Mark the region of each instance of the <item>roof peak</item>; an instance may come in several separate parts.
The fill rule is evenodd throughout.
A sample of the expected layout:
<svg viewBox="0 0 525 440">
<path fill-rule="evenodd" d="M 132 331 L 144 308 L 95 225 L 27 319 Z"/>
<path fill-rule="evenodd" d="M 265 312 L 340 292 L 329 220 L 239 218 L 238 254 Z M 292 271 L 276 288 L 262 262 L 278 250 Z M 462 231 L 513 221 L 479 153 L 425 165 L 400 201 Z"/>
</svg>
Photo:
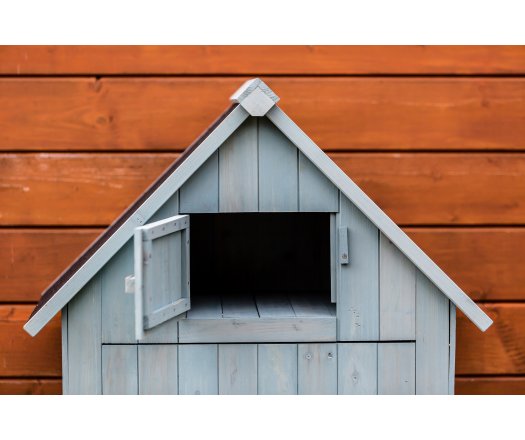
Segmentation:
<svg viewBox="0 0 525 440">
<path fill-rule="evenodd" d="M 265 116 L 268 111 L 281 99 L 259 78 L 254 78 L 247 81 L 230 97 L 230 101 L 240 104 L 251 116 Z"/>
</svg>

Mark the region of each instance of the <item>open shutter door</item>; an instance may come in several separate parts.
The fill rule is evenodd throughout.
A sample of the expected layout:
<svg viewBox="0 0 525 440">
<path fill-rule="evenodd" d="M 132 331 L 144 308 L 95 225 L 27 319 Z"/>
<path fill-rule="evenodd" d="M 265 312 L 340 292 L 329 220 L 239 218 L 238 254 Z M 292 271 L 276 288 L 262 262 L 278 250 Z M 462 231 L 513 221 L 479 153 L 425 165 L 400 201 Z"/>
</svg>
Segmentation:
<svg viewBox="0 0 525 440">
<path fill-rule="evenodd" d="M 136 338 L 140 341 L 144 336 L 144 332 L 157 326 L 168 320 L 178 316 L 190 309 L 189 244 L 189 233 L 190 223 L 188 215 L 178 215 L 140 227 L 135 229 L 134 243 L 135 259 L 135 324 Z"/>
</svg>

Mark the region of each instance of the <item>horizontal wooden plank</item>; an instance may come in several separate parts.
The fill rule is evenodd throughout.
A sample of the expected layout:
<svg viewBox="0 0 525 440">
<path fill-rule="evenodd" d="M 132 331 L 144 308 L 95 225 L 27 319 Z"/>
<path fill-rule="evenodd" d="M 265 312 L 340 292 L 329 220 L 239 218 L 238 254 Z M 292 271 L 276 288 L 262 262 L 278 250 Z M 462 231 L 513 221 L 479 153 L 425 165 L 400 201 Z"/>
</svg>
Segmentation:
<svg viewBox="0 0 525 440">
<path fill-rule="evenodd" d="M 455 381 L 455 394 L 470 395 L 521 395 L 525 394 L 525 377 L 521 376 L 517 377 L 481 377 L 458 377 Z"/>
<path fill-rule="evenodd" d="M 438 150 L 497 149 L 522 149 L 525 135 L 525 78 L 441 78 L 437 77 L 383 78 L 319 78 L 272 77 L 264 79 L 281 98 L 280 105 L 321 148 L 336 150 L 387 150 L 434 149 Z M 6 78 L 0 79 L 0 150 L 183 150 L 228 106 L 228 98 L 247 77 L 187 78 L 149 77 L 143 78 Z"/>
<path fill-rule="evenodd" d="M 481 333 L 463 314 L 458 311 L 457 331 L 456 375 L 513 374 L 525 374 L 525 303 L 485 303 L 483 308 L 495 322 L 485 333 Z"/>
<path fill-rule="evenodd" d="M 525 72 L 525 49 L 521 46 L 2 46 L 0 50 L 0 74 L 16 75 L 37 74 L 234 74 L 436 74 L 493 74 Z"/>
<path fill-rule="evenodd" d="M 525 259 L 525 228 L 405 228 L 405 232 L 463 289 L 475 300 L 525 300 L 525 273 L 522 269 L 522 263 Z M 0 229 L 0 302 L 24 302 L 37 301 L 41 293 L 103 229 L 10 229 Z"/>
<path fill-rule="evenodd" d="M 60 316 L 55 317 L 35 338 L 28 335 L 22 328 L 34 307 L 30 305 L 0 305 L 0 376 L 19 377 L 35 377 L 39 376 L 52 377 L 61 377 L 61 345 Z"/>
<path fill-rule="evenodd" d="M 252 318 L 192 319 L 184 319 L 179 321 L 179 343 L 213 343 L 244 342 L 248 343 L 257 342 L 269 343 L 274 342 L 303 342 L 310 341 L 327 342 L 336 340 L 336 317 L 331 317 L 315 318 Z"/>
<path fill-rule="evenodd" d="M 62 394 L 62 381 L 59 379 L 0 379 L 0 395 L 57 395 Z"/>
<path fill-rule="evenodd" d="M 483 334 L 459 312 L 458 323 L 457 333 L 458 337 L 456 370 L 458 375 L 525 375 L 525 304 L 505 303 L 486 303 L 482 305 L 494 321 L 494 325 Z M 60 377 L 61 371 L 60 336 L 60 320 L 56 317 L 37 337 L 32 338 L 23 331 L 22 326 L 32 309 L 31 305 L 0 306 L 0 377 L 26 377 L 35 378 L 39 376 L 50 377 Z"/>
<path fill-rule="evenodd" d="M 479 301 L 486 300 L 525 300 L 525 272 L 522 265 L 525 260 L 525 228 L 484 228 L 405 228 L 405 232 L 472 298 Z"/>
<path fill-rule="evenodd" d="M 398 224 L 411 225 L 444 225 L 523 224 L 525 216 L 525 204 L 521 203 L 525 196 L 525 153 L 330 153 L 331 158 Z M 12 153 L 0 155 L 0 170 L 3 179 L 0 194 L 0 225 L 108 225 L 178 156 L 174 153 L 119 154 L 57 153 L 47 154 Z"/>
<path fill-rule="evenodd" d="M 0 156 L 0 173 L 4 173 L 0 195 L 0 224 L 48 225 L 52 224 L 95 225 L 108 225 L 144 191 L 177 156 L 173 154 L 140 155 L 104 154 L 8 154 Z"/>
<path fill-rule="evenodd" d="M 72 230 L 50 229 L 0 229 L 0 286 L 0 302 L 33 302 L 38 300 L 41 293 L 98 235 L 103 229 L 76 229 Z"/>
</svg>

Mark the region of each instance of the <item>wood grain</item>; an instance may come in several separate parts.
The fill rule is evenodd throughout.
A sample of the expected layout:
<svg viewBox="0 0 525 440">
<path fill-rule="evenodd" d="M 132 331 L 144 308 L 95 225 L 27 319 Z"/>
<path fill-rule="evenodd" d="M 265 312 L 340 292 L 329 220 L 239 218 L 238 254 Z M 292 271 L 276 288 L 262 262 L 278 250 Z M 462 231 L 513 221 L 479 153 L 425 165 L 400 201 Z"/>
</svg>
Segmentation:
<svg viewBox="0 0 525 440">
<path fill-rule="evenodd" d="M 403 153 L 331 153 L 331 157 L 397 224 L 412 225 L 504 225 L 524 224 L 525 204 L 520 202 L 525 198 L 525 153 L 504 154 L 494 153 Z M 67 153 L 37 154 L 0 154 L 0 169 L 3 181 L 0 193 L 0 225 L 108 225 L 176 158 L 176 154 L 153 153 L 141 154 L 71 154 Z"/>
<path fill-rule="evenodd" d="M 482 74 L 525 73 L 525 49 L 521 46 L 3 46 L 0 50 L 0 74 L 16 75 L 37 74 L 183 74 L 345 74 Z"/>
<path fill-rule="evenodd" d="M 0 288 L 0 302 L 32 302 L 38 300 L 40 294 L 102 231 L 102 229 L 77 229 L 71 230 L 49 229 L 0 229 L 0 279 L 2 280 Z"/>
<path fill-rule="evenodd" d="M 451 150 L 489 149 L 522 150 L 525 133 L 525 78 L 507 78 L 347 78 L 341 77 L 319 78 L 273 77 L 264 79 L 281 98 L 280 106 L 322 148 L 333 150 L 410 150 L 414 149 Z M 228 98 L 247 77 L 205 78 L 66 78 L 5 78 L 0 80 L 0 149 L 8 150 L 183 150 L 228 106 Z"/>
<path fill-rule="evenodd" d="M 479 376 L 477 377 L 462 377 L 456 378 L 455 384 L 456 394 L 469 395 L 483 395 L 487 394 L 498 395 L 521 395 L 525 394 L 525 377 L 487 377 Z"/>
<path fill-rule="evenodd" d="M 456 369 L 458 375 L 509 374 L 525 374 L 525 304 L 505 303 L 484 303 L 483 307 L 496 322 L 486 333 L 482 333 L 460 313 L 458 313 L 458 336 Z M 0 376 L 27 377 L 41 376 L 59 377 L 61 372 L 60 343 L 60 321 L 58 316 L 36 337 L 32 338 L 23 331 L 22 326 L 33 307 L 29 305 L 2 305 L 0 309 Z"/>
<path fill-rule="evenodd" d="M 42 394 L 47 395 L 57 395 L 62 394 L 62 383 L 60 379 L 0 379 L 0 395 L 38 395 Z"/>
<path fill-rule="evenodd" d="M 483 308 L 495 322 L 485 333 L 479 332 L 475 327 L 463 314 L 458 311 L 457 330 L 456 375 L 509 374 L 525 374 L 525 303 L 485 303 Z"/>
<path fill-rule="evenodd" d="M 30 305 L 0 305 L 0 377 L 36 377 L 40 376 L 51 377 L 61 377 L 61 349 L 60 316 L 55 317 L 36 337 L 32 338 L 22 328 L 29 316 L 34 306 Z"/>
<path fill-rule="evenodd" d="M 525 260 L 525 229 L 500 227 L 494 228 L 462 228 L 458 229 L 446 228 L 404 228 L 405 232 L 474 300 L 525 300 L 525 272 L 522 265 Z"/>
<path fill-rule="evenodd" d="M 405 228 L 405 232 L 463 289 L 475 300 L 525 300 L 525 273 L 522 269 L 522 263 L 525 259 L 525 228 L 443 228 Z M 103 229 L 0 229 L 0 302 L 30 302 L 37 301 L 41 293 Z"/>
</svg>

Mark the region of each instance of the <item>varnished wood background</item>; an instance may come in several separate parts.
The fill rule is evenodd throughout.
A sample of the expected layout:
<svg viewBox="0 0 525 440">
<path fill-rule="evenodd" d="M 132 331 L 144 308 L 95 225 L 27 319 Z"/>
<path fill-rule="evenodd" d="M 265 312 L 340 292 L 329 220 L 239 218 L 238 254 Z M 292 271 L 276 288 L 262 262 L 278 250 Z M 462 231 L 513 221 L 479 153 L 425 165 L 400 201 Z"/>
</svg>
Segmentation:
<svg viewBox="0 0 525 440">
<path fill-rule="evenodd" d="M 525 47 L 134 47 L 0 47 L 0 393 L 60 393 L 61 387 L 60 319 L 56 318 L 34 339 L 21 329 L 43 289 L 228 105 L 227 97 L 248 77 L 261 75 L 282 99 L 281 107 L 476 301 L 496 320 L 494 326 L 483 335 L 460 314 L 458 320 L 456 393 L 525 393 Z"/>
</svg>

